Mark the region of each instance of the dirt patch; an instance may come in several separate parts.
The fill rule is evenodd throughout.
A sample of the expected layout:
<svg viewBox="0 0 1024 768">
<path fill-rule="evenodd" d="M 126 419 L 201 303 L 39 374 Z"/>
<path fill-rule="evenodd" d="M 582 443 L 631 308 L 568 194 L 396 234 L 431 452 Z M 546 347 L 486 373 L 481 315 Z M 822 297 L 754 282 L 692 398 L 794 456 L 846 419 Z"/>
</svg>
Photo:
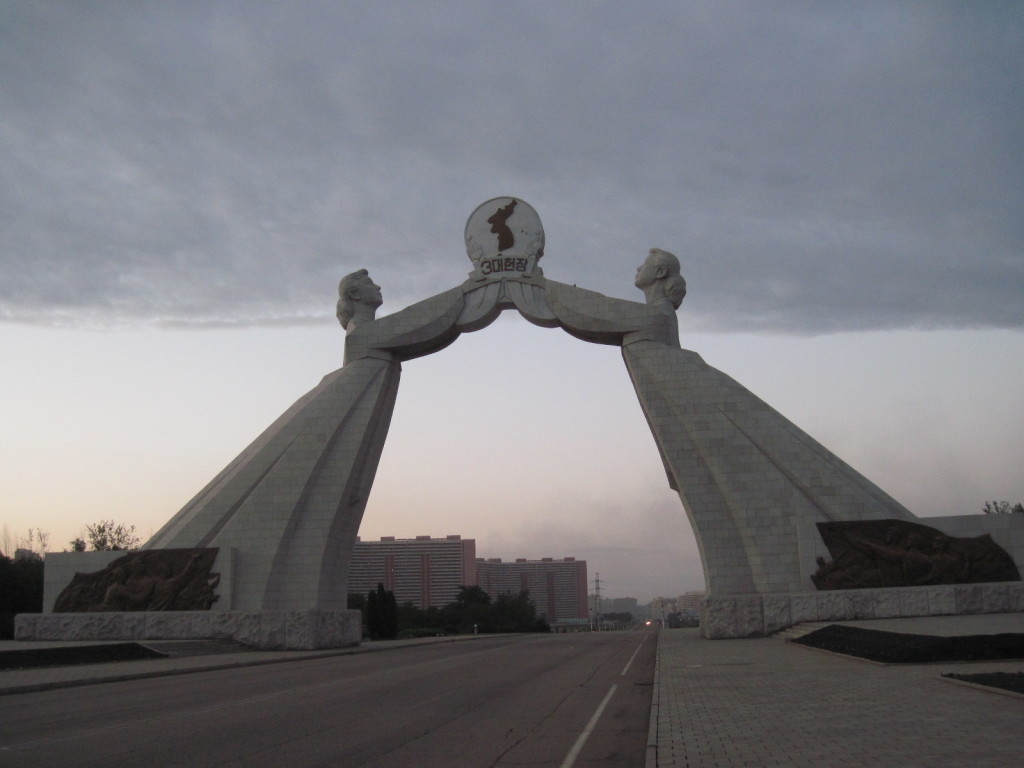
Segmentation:
<svg viewBox="0 0 1024 768">
<path fill-rule="evenodd" d="M 1015 633 L 946 637 L 897 633 L 839 625 L 828 625 L 791 642 L 884 663 L 908 663 L 912 664 L 967 661 L 992 661 L 1024 659 L 1024 634 Z"/>
<path fill-rule="evenodd" d="M 1024 673 L 993 672 L 995 673 L 961 674 L 944 674 L 943 677 L 963 681 L 978 685 L 993 687 L 1024 695 Z"/>
<path fill-rule="evenodd" d="M 114 643 L 110 644 L 78 647 L 74 646 L 6 651 L 0 653 L 0 670 L 12 670 L 142 660 L 147 659 L 165 658 L 166 654 L 160 653 L 135 643 Z"/>
<path fill-rule="evenodd" d="M 896 633 L 838 625 L 830 625 L 792 641 L 794 643 L 842 654 L 890 664 L 916 664 L 946 662 L 1000 661 L 1024 659 L 1024 634 L 1014 633 L 947 637 Z M 942 676 L 950 678 L 1024 694 L 1024 673 L 995 672 L 970 674 L 949 673 Z"/>
</svg>

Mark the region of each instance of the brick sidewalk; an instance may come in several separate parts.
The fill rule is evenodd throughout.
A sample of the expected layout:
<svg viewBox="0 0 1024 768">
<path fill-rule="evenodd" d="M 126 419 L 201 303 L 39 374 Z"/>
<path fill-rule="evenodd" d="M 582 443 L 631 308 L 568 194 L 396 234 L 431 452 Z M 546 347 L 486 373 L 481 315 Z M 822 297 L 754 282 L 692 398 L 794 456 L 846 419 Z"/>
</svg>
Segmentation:
<svg viewBox="0 0 1024 768">
<path fill-rule="evenodd" d="M 1024 699 L 943 681 L 943 672 L 1024 671 L 1024 662 L 884 666 L 792 645 L 778 638 L 710 641 L 700 639 L 696 630 L 670 630 L 659 633 L 658 681 L 652 727 L 658 743 L 649 750 L 648 768 L 675 766 L 694 768 L 746 766 L 828 768 L 872 766 L 899 767 L 1016 766 L 1024 762 Z M 973 632 L 963 626 L 950 634 L 988 634 L 987 630 Z M 874 627 L 894 631 L 916 631 L 914 627 Z"/>
</svg>

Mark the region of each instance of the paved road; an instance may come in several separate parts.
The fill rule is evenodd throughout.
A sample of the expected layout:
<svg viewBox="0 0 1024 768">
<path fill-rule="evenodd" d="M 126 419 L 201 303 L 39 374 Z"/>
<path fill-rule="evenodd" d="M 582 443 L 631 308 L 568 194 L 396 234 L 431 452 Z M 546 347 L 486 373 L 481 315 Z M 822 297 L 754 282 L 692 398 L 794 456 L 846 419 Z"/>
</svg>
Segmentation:
<svg viewBox="0 0 1024 768">
<path fill-rule="evenodd" d="M 412 647 L 391 652 L 334 657 L 276 665 L 104 684 L 0 698 L 0 766 L 338 766 L 480 768 L 484 766 L 643 766 L 648 730 L 656 641 L 652 632 L 486 638 L 466 643 Z"/>
</svg>

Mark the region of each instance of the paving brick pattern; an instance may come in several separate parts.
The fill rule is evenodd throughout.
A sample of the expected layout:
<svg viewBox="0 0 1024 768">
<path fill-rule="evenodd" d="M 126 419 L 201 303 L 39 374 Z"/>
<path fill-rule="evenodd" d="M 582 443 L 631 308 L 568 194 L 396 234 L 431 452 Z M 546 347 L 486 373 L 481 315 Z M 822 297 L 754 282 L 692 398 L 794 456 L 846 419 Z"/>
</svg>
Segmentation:
<svg viewBox="0 0 1024 768">
<path fill-rule="evenodd" d="M 940 678 L 946 672 L 1021 671 L 1024 663 L 883 666 L 791 645 L 778 638 L 717 641 L 701 640 L 695 629 L 660 632 L 658 684 L 656 696 L 657 746 L 649 752 L 648 768 L 675 766 L 691 768 L 730 768 L 742 766 L 779 766 L 825 768 L 873 766 L 945 766 L 1017 766 L 1024 763 L 1024 699 L 954 684 Z"/>
</svg>

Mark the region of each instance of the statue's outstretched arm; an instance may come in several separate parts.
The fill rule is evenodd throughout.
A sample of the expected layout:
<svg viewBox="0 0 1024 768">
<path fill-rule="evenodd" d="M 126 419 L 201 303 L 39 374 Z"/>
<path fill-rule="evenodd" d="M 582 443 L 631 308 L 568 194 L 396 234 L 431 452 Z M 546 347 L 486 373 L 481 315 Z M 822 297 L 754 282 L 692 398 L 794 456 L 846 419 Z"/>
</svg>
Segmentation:
<svg viewBox="0 0 1024 768">
<path fill-rule="evenodd" d="M 387 357 L 401 361 L 431 354 L 451 344 L 460 335 L 455 325 L 463 307 L 463 288 L 456 287 L 376 320 L 361 324 L 346 336 L 345 363 L 364 357 Z"/>
<path fill-rule="evenodd" d="M 678 333 L 675 315 L 666 313 L 652 305 L 608 297 L 602 294 L 551 280 L 547 280 L 545 294 L 548 305 L 559 321 L 562 328 L 572 335 L 588 342 L 620 346 L 643 340 L 652 341 L 678 346 Z"/>
</svg>

